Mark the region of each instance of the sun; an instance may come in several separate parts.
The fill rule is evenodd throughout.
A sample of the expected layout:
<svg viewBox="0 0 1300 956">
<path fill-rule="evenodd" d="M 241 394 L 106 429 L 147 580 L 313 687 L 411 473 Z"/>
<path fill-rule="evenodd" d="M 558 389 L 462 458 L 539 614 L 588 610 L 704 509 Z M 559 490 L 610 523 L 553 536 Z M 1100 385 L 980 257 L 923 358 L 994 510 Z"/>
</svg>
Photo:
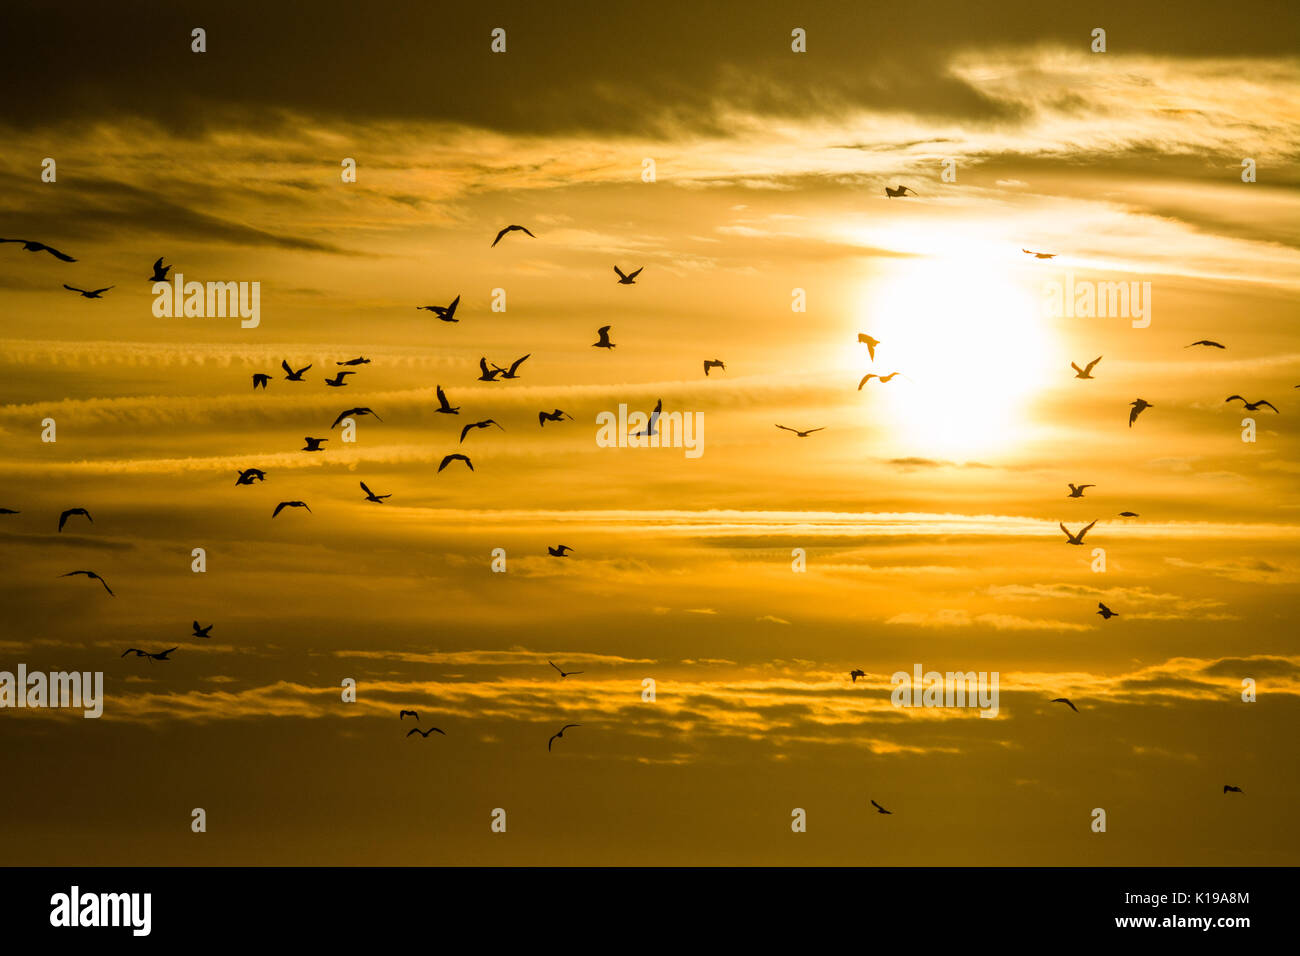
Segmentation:
<svg viewBox="0 0 1300 956">
<path fill-rule="evenodd" d="M 1028 406 L 1048 382 L 1056 352 L 1050 330 L 1043 321 L 1037 297 L 1011 279 L 993 261 L 973 263 L 966 256 L 961 259 L 927 259 L 903 264 L 867 286 L 857 328 L 879 340 L 874 363 L 866 361 L 866 346 L 858 346 L 862 373 L 902 373 L 887 383 L 871 380 L 858 395 L 874 422 L 887 424 L 893 449 L 898 454 L 932 457 L 974 456 L 1005 452 L 1028 437 Z"/>
</svg>

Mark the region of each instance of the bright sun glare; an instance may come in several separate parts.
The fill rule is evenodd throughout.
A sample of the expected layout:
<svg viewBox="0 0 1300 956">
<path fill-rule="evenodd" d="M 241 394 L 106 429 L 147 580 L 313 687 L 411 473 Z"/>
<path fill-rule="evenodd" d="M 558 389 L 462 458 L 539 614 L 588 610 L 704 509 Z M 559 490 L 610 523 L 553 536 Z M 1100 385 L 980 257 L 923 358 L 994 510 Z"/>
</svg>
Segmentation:
<svg viewBox="0 0 1300 956">
<path fill-rule="evenodd" d="M 897 453 L 931 457 L 990 454 L 1004 451 L 1023 438 L 1029 403 L 1048 381 L 1055 352 L 1039 306 L 1039 300 L 999 271 L 998 265 L 928 259 L 905 264 L 867 287 L 858 330 L 880 340 L 874 364 L 866 361 L 866 345 L 858 345 L 862 374 L 903 372 L 889 383 L 869 382 L 859 395 L 875 420 L 886 422 Z"/>
</svg>

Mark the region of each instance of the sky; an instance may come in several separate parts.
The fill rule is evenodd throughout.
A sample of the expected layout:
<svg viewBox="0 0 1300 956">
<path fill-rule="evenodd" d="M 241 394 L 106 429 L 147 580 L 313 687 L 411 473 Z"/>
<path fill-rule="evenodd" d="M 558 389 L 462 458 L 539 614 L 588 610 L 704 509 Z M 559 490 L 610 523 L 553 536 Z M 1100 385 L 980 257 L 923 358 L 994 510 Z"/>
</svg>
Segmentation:
<svg viewBox="0 0 1300 956">
<path fill-rule="evenodd" d="M 0 794 L 0 833 L 11 864 L 724 865 L 1296 865 L 1300 648 L 1295 637 L 1300 403 L 1300 60 L 1295 6 L 1269 2 L 1228 20 L 1216 4 L 1103 3 L 1063 12 L 1024 2 L 921 4 L 891 17 L 854 3 L 637 7 L 316 3 L 312 13 L 245 3 L 44 4 L 6 4 L 0 54 L 25 84 L 0 107 L 0 237 L 42 241 L 77 261 L 0 243 L 0 508 L 0 671 L 103 671 L 104 716 L 54 709 L 0 709 L 0 741 L 13 770 Z M 156 315 L 151 265 L 159 256 L 187 281 L 260 283 L 260 319 Z M 915 669 L 999 674 L 999 709 L 893 706 L 891 675 Z M 654 408 L 698 421 L 699 449 L 611 447 L 599 440 L 601 415 Z M 1141 294 L 1129 314 L 1058 314 L 1051 291 L 1122 283 Z M 525 354 L 517 379 L 478 382 L 480 358 L 506 367 Z M 337 389 L 322 382 L 354 357 L 369 358 Z M 455 323 L 417 309 L 460 299 Z M 360 406 L 353 442 L 330 423 Z M 178 648 L 166 662 L 121 653 Z M 1095 521 L 1081 548 L 1062 535 Z M 440 415 L 437 385 L 460 413 Z"/>
</svg>

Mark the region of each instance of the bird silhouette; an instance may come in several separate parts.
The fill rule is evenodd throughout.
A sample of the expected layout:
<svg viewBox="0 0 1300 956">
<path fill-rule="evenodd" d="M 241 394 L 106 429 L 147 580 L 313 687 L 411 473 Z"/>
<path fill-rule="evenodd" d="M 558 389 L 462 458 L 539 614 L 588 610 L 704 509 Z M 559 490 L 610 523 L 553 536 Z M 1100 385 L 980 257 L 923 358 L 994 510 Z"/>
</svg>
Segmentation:
<svg viewBox="0 0 1300 956">
<path fill-rule="evenodd" d="M 305 508 L 310 514 L 311 510 L 305 502 L 297 500 L 292 501 L 283 501 L 278 504 L 274 510 L 273 514 L 273 518 L 277 516 L 281 511 L 287 507 L 298 507 Z"/>
<path fill-rule="evenodd" d="M 474 469 L 470 458 L 462 454 L 449 454 L 444 457 L 439 465 L 438 474 L 444 469 L 453 461 L 458 460 L 463 461 L 472 472 Z"/>
<path fill-rule="evenodd" d="M 495 425 L 502 430 L 505 430 L 493 418 L 481 421 L 467 424 L 462 428 L 460 435 L 460 441 L 462 444 L 468 432 L 474 429 L 480 429 Z"/>
<path fill-rule="evenodd" d="M 708 376 L 711 368 L 719 368 L 725 371 L 726 367 L 724 363 L 720 360 L 704 360 L 703 365 L 705 375 Z"/>
<path fill-rule="evenodd" d="M 632 437 L 650 437 L 655 435 L 655 429 L 662 412 L 663 401 L 660 398 L 649 416 L 647 425 L 645 429 L 631 433 Z"/>
<path fill-rule="evenodd" d="M 1240 793 L 1245 792 L 1240 788 L 1235 786 L 1227 785 L 1223 785 L 1223 793 L 1233 792 Z"/>
<path fill-rule="evenodd" d="M 513 231 L 520 231 L 535 239 L 537 237 L 526 228 L 519 225 L 509 225 L 498 232 L 493 242 L 492 247 L 499 243 L 504 236 Z"/>
<path fill-rule="evenodd" d="M 870 801 L 873 806 L 879 814 L 890 815 L 893 813 L 885 809 L 873 799 Z"/>
<path fill-rule="evenodd" d="M 1079 713 L 1077 708 L 1068 698 L 1056 698 L 1051 700 L 1051 702 L 1066 704 L 1073 712 Z"/>
<path fill-rule="evenodd" d="M 345 377 L 356 373 L 352 371 L 344 371 L 337 372 L 336 376 L 332 378 L 328 377 L 324 379 L 326 385 L 332 387 L 346 387 Z"/>
<path fill-rule="evenodd" d="M 255 373 L 252 375 L 253 389 L 256 390 L 260 387 L 264 390 L 266 389 L 270 379 L 270 375 L 263 373 Z"/>
<path fill-rule="evenodd" d="M 296 371 L 289 366 L 286 360 L 282 360 L 282 367 L 286 374 L 285 379 L 289 381 L 304 381 L 302 375 L 313 366 L 310 364 Z"/>
<path fill-rule="evenodd" d="M 148 658 L 152 661 L 169 661 L 168 655 L 177 649 L 177 646 L 163 651 L 153 653 L 133 648 L 127 649 L 120 657 L 124 657 L 133 652 L 137 657 L 143 657 Z"/>
<path fill-rule="evenodd" d="M 438 413 L 449 414 L 458 414 L 460 407 L 455 407 L 451 406 L 444 391 L 440 385 L 436 385 L 436 392 L 440 407 L 434 411 Z"/>
<path fill-rule="evenodd" d="M 875 347 L 881 343 L 878 340 L 867 334 L 863 333 L 858 333 L 858 342 L 867 345 L 870 359 L 874 361 L 875 356 L 874 353 Z"/>
<path fill-rule="evenodd" d="M 509 369 L 503 369 L 499 366 L 493 364 L 493 368 L 499 372 L 502 379 L 515 379 L 520 377 L 517 372 L 520 365 L 530 357 L 531 353 L 518 359 L 510 365 Z"/>
<path fill-rule="evenodd" d="M 885 192 L 888 198 L 898 198 L 905 197 L 909 191 L 915 196 L 920 195 L 908 187 L 900 185 L 895 188 L 885 187 Z"/>
<path fill-rule="evenodd" d="M 1065 527 L 1063 523 L 1059 523 L 1060 528 L 1067 536 L 1067 543 L 1073 545 L 1083 545 L 1083 540 L 1086 533 L 1098 522 L 1094 521 L 1084 527 L 1076 534 L 1071 532 Z"/>
<path fill-rule="evenodd" d="M 1225 399 L 1225 403 L 1235 400 L 1243 401 L 1244 409 L 1250 411 L 1256 411 L 1261 407 L 1266 406 L 1276 413 L 1279 411 L 1271 403 L 1265 400 L 1261 400 L 1254 402 L 1249 402 L 1239 395 L 1234 394 Z"/>
<path fill-rule="evenodd" d="M 1103 617 L 1104 620 L 1108 620 L 1114 616 L 1119 616 L 1118 613 L 1111 610 L 1104 603 L 1098 602 L 1098 606 L 1099 610 L 1095 613 Z"/>
<path fill-rule="evenodd" d="M 1076 373 L 1075 377 L 1078 379 L 1092 379 L 1093 377 L 1091 373 L 1093 368 L 1100 362 L 1103 356 L 1099 356 L 1082 369 L 1075 363 L 1071 361 L 1071 366 Z"/>
<path fill-rule="evenodd" d="M 336 366 L 354 366 L 366 364 L 371 364 L 370 358 L 358 357 L 349 360 L 336 362 Z"/>
<path fill-rule="evenodd" d="M 1079 498 L 1083 497 L 1084 489 L 1096 486 L 1093 484 L 1086 484 L 1076 485 L 1072 483 L 1067 483 L 1070 490 L 1066 497 L 1075 498 Z"/>
<path fill-rule="evenodd" d="M 215 625 L 209 625 L 206 627 L 201 627 L 198 621 L 196 619 L 193 623 L 193 632 L 192 636 L 196 638 L 210 638 L 210 632 Z"/>
<path fill-rule="evenodd" d="M 803 438 L 807 437 L 811 434 L 824 429 L 825 426 L 803 431 L 777 424 L 775 427 L 795 433 L 798 437 Z"/>
<path fill-rule="evenodd" d="M 316 452 L 321 451 L 321 444 L 329 440 L 328 438 L 316 438 L 308 436 L 303 439 L 308 443 L 302 450 L 308 452 Z"/>
<path fill-rule="evenodd" d="M 1026 254 L 1031 255 L 1039 259 L 1049 259 L 1054 258 L 1056 254 L 1052 254 L 1032 251 L 1022 248 L 1022 252 Z"/>
<path fill-rule="evenodd" d="M 580 727 L 580 725 L 569 724 L 571 725 L 565 725 L 555 734 L 548 740 L 548 752 L 550 752 L 554 740 L 563 736 L 565 730 L 573 728 Z"/>
<path fill-rule="evenodd" d="M 331 428 L 337 427 L 345 418 L 356 416 L 369 415 L 376 418 L 377 421 L 382 422 L 382 419 L 368 407 L 357 407 L 351 409 L 345 410 L 338 415 Z"/>
<path fill-rule="evenodd" d="M 1131 428 L 1133 424 L 1141 413 L 1147 408 L 1155 406 L 1140 398 L 1129 404 L 1133 406 L 1129 418 L 1129 427 Z"/>
<path fill-rule="evenodd" d="M 436 306 L 432 305 L 417 307 L 417 310 L 425 310 L 433 312 L 439 319 L 445 322 L 458 322 L 459 320 L 455 318 L 455 313 L 461 298 L 459 294 L 447 307 Z"/>
<path fill-rule="evenodd" d="M 558 408 L 550 412 L 539 411 L 538 415 L 539 421 L 539 426 L 543 427 L 546 421 L 558 422 L 566 418 L 573 420 L 571 415 Z"/>
<path fill-rule="evenodd" d="M 481 381 L 494 382 L 498 376 L 504 371 L 498 367 L 491 370 L 488 369 L 487 361 L 485 357 L 481 357 L 480 362 L 481 373 L 477 380 Z"/>
<path fill-rule="evenodd" d="M 91 579 L 98 580 L 110 596 L 115 596 L 113 592 L 106 582 L 100 575 L 93 571 L 85 570 L 77 570 L 59 576 L 67 577 L 66 576 L 84 575 Z"/>
<path fill-rule="evenodd" d="M 878 375 L 874 373 L 870 373 L 864 376 L 859 383 L 858 390 L 860 391 L 867 382 L 876 377 L 882 384 L 887 383 L 894 377 L 902 373 L 895 372 L 887 375 Z"/>
<path fill-rule="evenodd" d="M 560 546 L 554 547 L 548 546 L 548 554 L 552 556 L 561 557 L 567 557 L 567 552 L 574 550 L 569 546 L 561 544 Z"/>
<path fill-rule="evenodd" d="M 860 677 L 866 678 L 865 672 L 859 668 L 854 670 L 850 671 L 850 676 L 853 683 L 856 683 L 856 680 Z"/>
<path fill-rule="evenodd" d="M 93 524 L 93 519 L 88 511 L 84 508 L 72 508 L 62 512 L 59 519 L 58 528 L 59 533 L 63 530 L 65 524 L 69 517 L 79 515 L 85 516 Z"/>
<path fill-rule="evenodd" d="M 163 265 L 163 257 L 159 257 L 153 265 L 153 274 L 148 280 L 152 282 L 163 282 L 168 281 L 168 273 L 172 267 Z"/>
<path fill-rule="evenodd" d="M 93 290 L 85 290 L 65 284 L 62 284 L 64 288 L 78 293 L 83 297 L 90 299 L 102 298 L 102 294 L 116 286 L 111 286 Z"/>
<path fill-rule="evenodd" d="M 593 343 L 592 347 L 611 349 L 617 346 L 609 340 L 609 331 L 612 326 L 607 325 L 599 328 L 598 333 L 599 339 L 597 343 Z"/>
<path fill-rule="evenodd" d="M 643 267 L 637 269 L 629 275 L 625 275 L 616 265 L 613 270 L 619 275 L 618 284 L 624 284 L 629 285 L 634 284 L 636 277 L 642 272 Z"/>
<path fill-rule="evenodd" d="M 1216 341 L 1206 339 L 1202 339 L 1183 347 L 1186 349 L 1198 346 L 1203 346 L 1221 349 L 1226 349 L 1226 346 Z"/>
<path fill-rule="evenodd" d="M 441 735 L 445 736 L 445 732 L 440 729 L 435 727 L 431 727 L 427 730 L 422 731 L 417 727 L 411 729 L 406 735 L 408 738 L 413 735 L 418 734 L 423 738 L 427 738 L 429 734 L 435 732 Z"/>
<path fill-rule="evenodd" d="M 416 711 L 407 709 L 399 710 L 399 720 L 403 719 L 405 715 L 410 715 L 414 717 L 418 723 L 419 719 L 419 715 Z"/>
<path fill-rule="evenodd" d="M 367 501 L 378 503 L 383 503 L 384 500 L 391 497 L 391 494 L 377 495 L 362 481 L 359 486 L 365 493 Z"/>
<path fill-rule="evenodd" d="M 0 514 L 18 514 L 22 512 L 12 509 L 6 508 L 0 508 Z"/>
<path fill-rule="evenodd" d="M 565 677 L 586 673 L 584 672 L 567 672 L 563 670 L 548 659 L 548 664 L 558 671 L 563 679 Z M 576 724 L 571 726 L 577 726 Z"/>
<path fill-rule="evenodd" d="M 0 243 L 22 243 L 23 249 L 33 253 L 44 251 L 61 260 L 67 262 L 74 262 L 78 260 L 63 253 L 58 250 L 43 243 L 37 241 L 18 239 L 0 239 Z"/>
<path fill-rule="evenodd" d="M 1118 513 L 1120 517 L 1136 517 L 1141 516 L 1137 513 L 1129 511 L 1125 511 L 1125 512 Z"/>
</svg>

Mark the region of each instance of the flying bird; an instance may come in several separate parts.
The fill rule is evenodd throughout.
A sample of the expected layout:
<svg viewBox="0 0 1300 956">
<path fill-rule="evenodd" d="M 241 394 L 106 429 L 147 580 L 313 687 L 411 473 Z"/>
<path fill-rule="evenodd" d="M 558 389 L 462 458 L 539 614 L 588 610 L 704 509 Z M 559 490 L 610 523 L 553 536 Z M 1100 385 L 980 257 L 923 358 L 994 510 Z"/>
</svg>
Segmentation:
<svg viewBox="0 0 1300 956">
<path fill-rule="evenodd" d="M 724 363 L 720 360 L 704 360 L 703 365 L 705 375 L 708 376 L 711 368 L 719 368 L 725 371 L 726 367 Z"/>
<path fill-rule="evenodd" d="M 115 596 L 111 589 L 100 575 L 92 571 L 84 570 L 69 572 L 60 576 L 67 576 L 84 575 L 91 579 L 98 580 L 103 586 L 110 596 Z"/>
<path fill-rule="evenodd" d="M 1050 700 L 1052 702 L 1066 704 L 1072 711 L 1078 713 L 1077 707 L 1067 698 L 1058 698 Z"/>
<path fill-rule="evenodd" d="M 417 712 L 413 710 L 404 709 L 399 711 L 399 720 L 403 719 L 405 715 L 409 714 L 414 717 L 419 722 L 419 716 Z"/>
<path fill-rule="evenodd" d="M 878 340 L 867 334 L 863 333 L 858 333 L 858 342 L 868 346 L 870 359 L 874 361 L 874 351 L 876 346 L 880 344 Z"/>
<path fill-rule="evenodd" d="M 631 437 L 650 437 L 655 435 L 655 427 L 661 415 L 663 402 L 660 398 L 649 417 L 647 425 L 645 429 L 631 433 Z"/>
<path fill-rule="evenodd" d="M 1276 413 L 1279 411 L 1271 403 L 1265 400 L 1261 400 L 1254 402 L 1249 402 L 1239 395 L 1234 394 L 1225 399 L 1225 403 L 1235 400 L 1242 400 L 1245 410 L 1251 411 L 1255 411 L 1265 405 Z"/>
<path fill-rule="evenodd" d="M 1066 497 L 1079 498 L 1083 497 L 1084 489 L 1091 487 L 1095 487 L 1095 484 L 1088 484 L 1076 485 L 1072 483 L 1067 483 L 1070 490 Z"/>
<path fill-rule="evenodd" d="M 193 632 L 192 636 L 196 638 L 210 638 L 210 632 L 215 625 L 209 625 L 206 627 L 200 627 L 199 623 L 196 619 L 193 623 Z"/>
<path fill-rule="evenodd" d="M 297 500 L 292 501 L 281 501 L 276 507 L 273 513 L 273 518 L 277 516 L 281 511 L 287 507 L 298 507 L 305 508 L 310 514 L 311 510 L 305 502 Z"/>
<path fill-rule="evenodd" d="M 1223 785 L 1223 793 L 1233 792 L 1240 793 L 1245 792 L 1240 788 L 1235 786 L 1227 785 Z"/>
<path fill-rule="evenodd" d="M 635 283 L 635 279 L 641 272 L 643 267 L 637 269 L 629 275 L 625 275 L 616 265 L 613 270 L 619 275 L 618 284 L 623 284 L 630 285 Z"/>
<path fill-rule="evenodd" d="M 34 253 L 44 251 L 61 260 L 67 262 L 75 262 L 77 260 L 41 242 L 21 239 L 0 239 L 0 243 L 22 243 L 24 250 Z"/>
<path fill-rule="evenodd" d="M 553 741 L 558 738 L 561 738 L 566 730 L 572 728 L 579 727 L 582 725 L 564 725 L 561 729 L 548 740 L 548 752 L 550 752 Z"/>
<path fill-rule="evenodd" d="M 558 671 L 563 679 L 569 676 L 582 674 L 586 672 L 565 672 L 558 666 L 548 659 L 548 664 Z"/>
<path fill-rule="evenodd" d="M 1022 252 L 1026 254 L 1031 255 L 1039 259 L 1049 259 L 1054 258 L 1056 254 L 1052 254 L 1032 251 L 1022 248 Z"/>
<path fill-rule="evenodd" d="M 616 347 L 609 339 L 609 331 L 612 326 L 607 325 L 599 328 L 598 333 L 599 339 L 597 343 L 593 343 L 591 347 L 597 347 L 609 349 Z"/>
<path fill-rule="evenodd" d="M 260 387 L 264 390 L 266 389 L 270 379 L 270 375 L 263 373 L 255 373 L 252 375 L 253 389 L 256 390 Z"/>
<path fill-rule="evenodd" d="M 1121 512 L 1118 516 L 1125 517 L 1137 517 L 1141 515 L 1130 511 Z"/>
<path fill-rule="evenodd" d="M 6 508 L 0 508 L 0 514 L 18 514 L 22 512 L 12 509 Z"/>
<path fill-rule="evenodd" d="M 436 388 L 437 397 L 440 405 L 440 407 L 434 411 L 438 413 L 449 414 L 458 414 L 460 407 L 455 407 L 451 406 L 444 391 L 439 384 Z"/>
<path fill-rule="evenodd" d="M 93 519 L 88 511 L 84 508 L 72 508 L 62 512 L 59 519 L 58 532 L 62 531 L 66 522 L 69 517 L 79 515 L 85 516 L 93 524 Z"/>
<path fill-rule="evenodd" d="M 470 458 L 462 454 L 449 454 L 442 459 L 438 469 L 438 473 L 445 469 L 449 463 L 455 460 L 463 461 L 472 472 L 474 469 Z"/>
<path fill-rule="evenodd" d="M 436 306 L 432 305 L 417 307 L 417 310 L 425 310 L 433 312 L 439 319 L 445 322 L 458 322 L 459 320 L 455 318 L 455 313 L 461 298 L 459 294 L 447 307 Z"/>
<path fill-rule="evenodd" d="M 1095 613 L 1103 617 L 1104 620 L 1108 620 L 1114 616 L 1118 616 L 1118 613 L 1111 610 L 1103 603 L 1099 602 L 1098 605 L 1099 610 Z"/>
<path fill-rule="evenodd" d="M 878 375 L 874 373 L 867 374 L 859 383 L 858 390 L 861 390 L 865 384 L 873 378 L 877 378 L 882 384 L 887 383 L 894 377 L 902 373 L 895 372 L 887 375 Z"/>
<path fill-rule="evenodd" d="M 1133 406 L 1129 418 L 1129 425 L 1130 429 L 1140 414 L 1147 408 L 1154 406 L 1140 398 L 1129 404 Z"/>
<path fill-rule="evenodd" d="M 505 430 L 493 418 L 481 421 L 467 424 L 462 429 L 460 436 L 460 441 L 462 444 L 468 432 L 474 429 L 482 429 L 494 425 L 502 430 Z"/>
<path fill-rule="evenodd" d="M 62 284 L 64 288 L 78 293 L 83 297 L 91 299 L 102 298 L 102 294 L 116 286 L 111 286 L 93 290 L 85 290 L 65 284 Z"/>
<path fill-rule="evenodd" d="M 800 438 L 808 437 L 812 433 L 823 430 L 825 426 L 804 431 L 800 431 L 796 429 L 777 424 L 775 427 L 785 430 L 793 432 Z"/>
<path fill-rule="evenodd" d="M 502 374 L 503 370 L 498 367 L 491 370 L 488 369 L 487 362 L 485 357 L 481 357 L 480 362 L 481 373 L 477 380 L 491 382 L 495 381 L 497 376 Z"/>
<path fill-rule="evenodd" d="M 1075 377 L 1078 379 L 1090 379 L 1094 378 L 1091 374 L 1092 370 L 1101 360 L 1103 356 L 1099 356 L 1082 369 L 1075 363 L 1071 361 L 1071 366 L 1076 373 Z"/>
<path fill-rule="evenodd" d="M 376 420 L 382 422 L 382 419 L 368 407 L 358 407 L 346 410 L 340 413 L 331 427 L 332 428 L 336 427 L 346 418 L 353 416 L 370 415 L 376 418 Z"/>
<path fill-rule="evenodd" d="M 436 732 L 445 737 L 445 732 L 440 729 L 435 727 L 430 727 L 428 730 L 422 731 L 418 727 L 410 729 L 406 736 L 409 737 L 416 734 L 420 734 L 423 738 L 427 738 L 431 732 Z"/>
<path fill-rule="evenodd" d="M 151 660 L 162 661 L 169 661 L 168 655 L 177 649 L 177 646 L 170 649 L 155 653 L 150 653 L 139 649 L 131 648 L 126 650 L 120 657 L 124 657 L 131 653 L 135 653 L 137 657 L 145 657 Z"/>
<path fill-rule="evenodd" d="M 302 377 L 305 372 L 312 367 L 310 364 L 296 371 L 295 371 L 288 365 L 287 360 L 282 360 L 282 368 L 287 373 L 285 379 L 291 381 L 305 381 Z"/>
<path fill-rule="evenodd" d="M 492 245 L 493 248 L 505 236 L 510 232 L 515 231 L 521 231 L 533 238 L 537 238 L 526 228 L 519 225 L 508 225 L 498 233 Z"/>
<path fill-rule="evenodd" d="M 869 801 L 876 809 L 879 814 L 891 815 L 892 811 L 886 810 L 873 799 Z"/>
<path fill-rule="evenodd" d="M 909 191 L 915 196 L 920 196 L 915 191 L 903 185 L 900 185 L 895 188 L 885 187 L 885 191 L 888 198 L 897 198 L 904 197 Z"/>
<path fill-rule="evenodd" d="M 1206 339 L 1202 339 L 1183 347 L 1186 349 L 1197 346 L 1202 346 L 1223 349 L 1227 349 L 1224 345 L 1215 341 Z"/>
<path fill-rule="evenodd" d="M 163 257 L 159 257 L 153 265 L 153 274 L 148 281 L 155 282 L 163 282 L 168 281 L 168 273 L 172 267 L 163 265 Z"/>
<path fill-rule="evenodd" d="M 390 498 L 392 494 L 377 495 L 369 489 L 365 482 L 360 482 L 360 487 L 365 493 L 367 501 L 378 503 L 383 503 L 384 499 Z"/>
<path fill-rule="evenodd" d="M 347 385 L 344 377 L 356 373 L 352 371 L 339 371 L 334 378 L 326 377 L 324 380 L 326 385 L 332 387 L 343 387 Z"/>
<path fill-rule="evenodd" d="M 561 557 L 567 557 L 567 552 L 574 550 L 569 546 L 561 544 L 557 547 L 548 546 L 548 554 L 552 556 Z"/>
<path fill-rule="evenodd" d="M 336 365 L 341 366 L 354 366 L 366 364 L 370 364 L 371 360 L 364 357 L 358 357 L 349 360 L 336 362 Z"/>
<path fill-rule="evenodd" d="M 572 416 L 560 409 L 556 409 L 551 412 L 540 411 L 538 414 L 539 422 L 539 426 L 543 427 L 546 421 L 558 422 L 565 418 L 572 420 Z"/>
<path fill-rule="evenodd" d="M 856 669 L 849 672 L 853 683 L 856 683 L 857 678 L 861 677 L 865 678 L 865 672 L 860 669 Z"/>
<path fill-rule="evenodd" d="M 1066 535 L 1068 540 L 1067 543 L 1073 545 L 1083 545 L 1083 539 L 1087 532 L 1096 524 L 1095 520 L 1084 527 L 1076 534 L 1072 533 L 1065 527 L 1063 523 L 1059 523 L 1060 528 Z"/>
<path fill-rule="evenodd" d="M 493 368 L 499 372 L 502 379 L 514 379 L 520 377 L 517 373 L 518 368 L 524 361 L 530 357 L 530 353 L 514 361 L 508 369 L 503 369 L 499 366 L 493 364 Z"/>
<path fill-rule="evenodd" d="M 329 440 L 328 438 L 316 438 L 308 436 L 303 439 L 308 443 L 301 451 L 314 452 L 321 451 L 321 444 Z"/>
</svg>

